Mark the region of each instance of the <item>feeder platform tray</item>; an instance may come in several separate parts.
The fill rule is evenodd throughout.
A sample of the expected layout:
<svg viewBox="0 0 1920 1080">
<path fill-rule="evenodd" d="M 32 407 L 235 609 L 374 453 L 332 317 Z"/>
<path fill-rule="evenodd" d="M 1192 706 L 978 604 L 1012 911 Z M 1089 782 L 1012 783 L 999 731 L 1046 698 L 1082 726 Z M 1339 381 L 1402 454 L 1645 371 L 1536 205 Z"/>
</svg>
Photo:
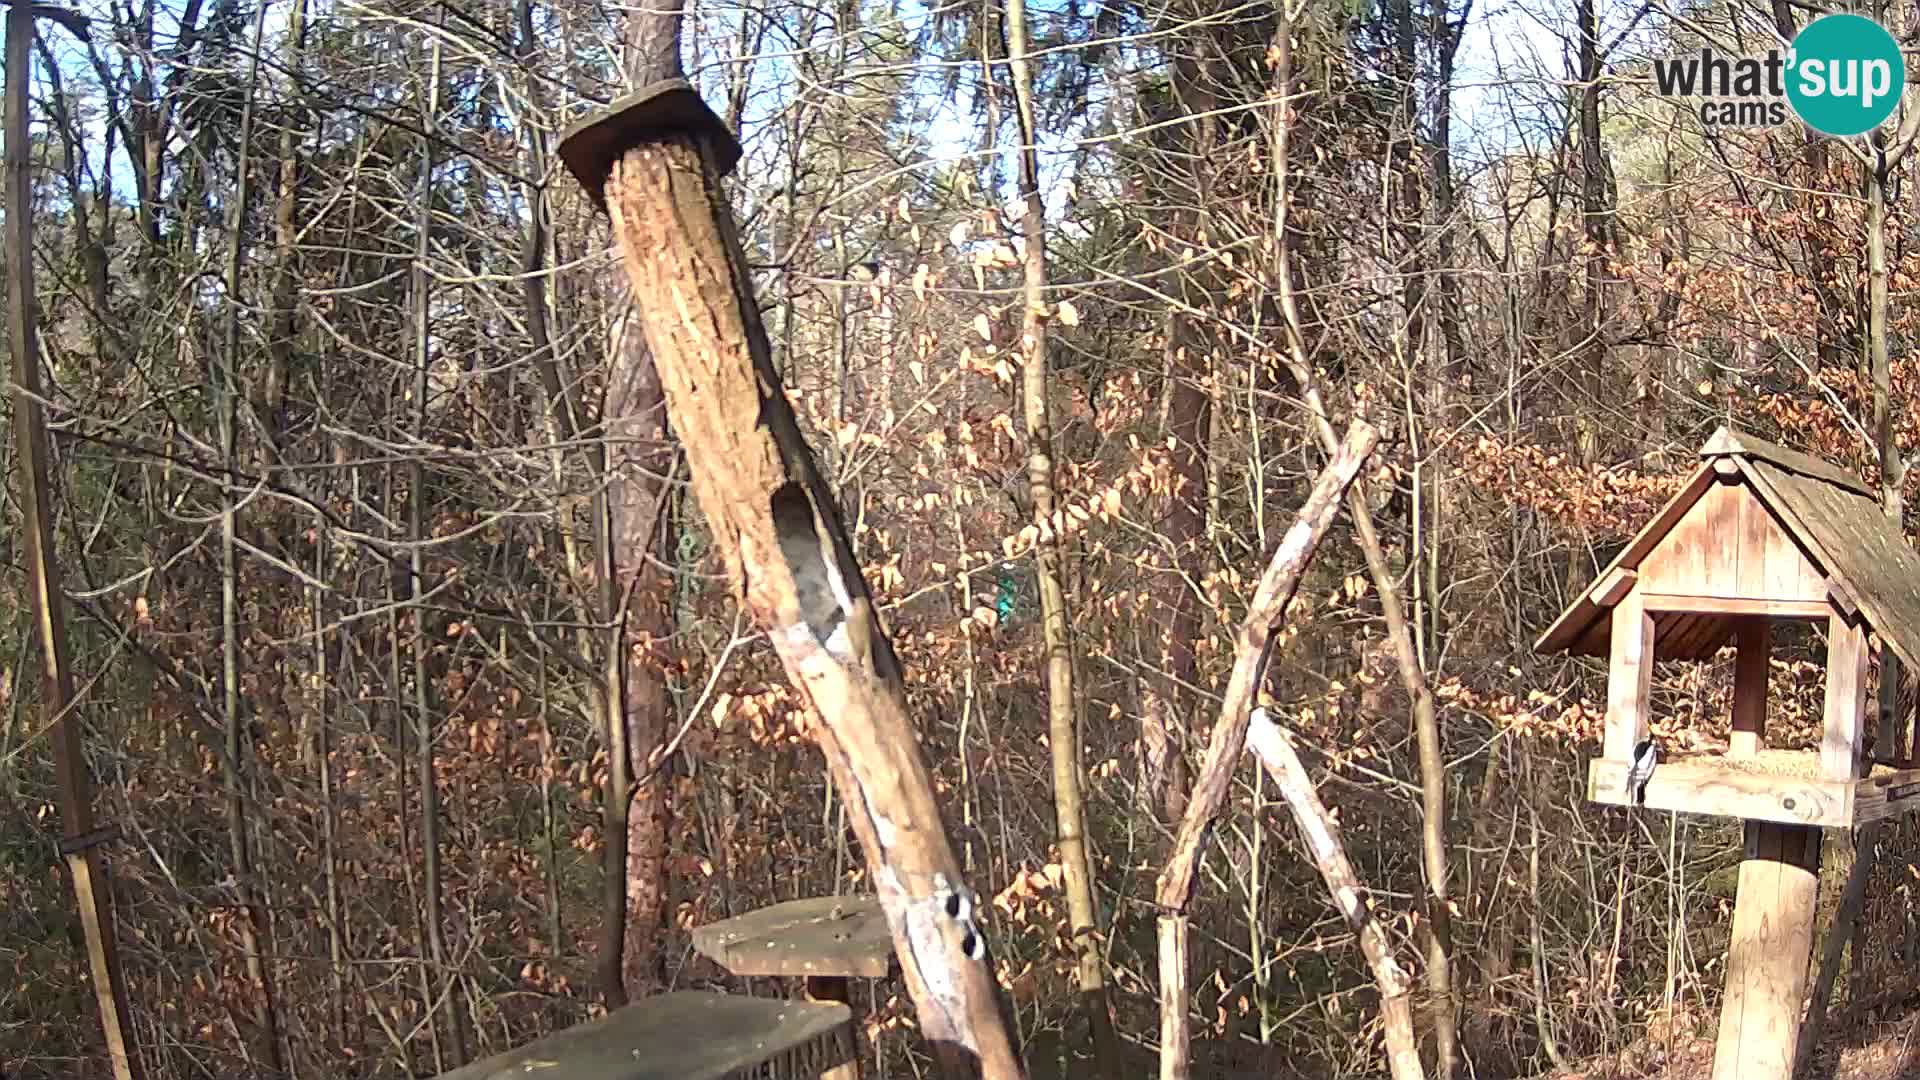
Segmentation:
<svg viewBox="0 0 1920 1080">
<path fill-rule="evenodd" d="M 1874 765 L 1868 777 L 1850 781 L 1821 778 L 1819 751 L 1768 749 L 1751 758 L 1733 758 L 1720 754 L 1688 754 L 1660 760 L 1646 789 L 1643 805 L 1648 809 L 1750 819 L 1797 825 L 1847 828 L 1920 809 L 1920 768 L 1897 768 L 1883 764 Z M 1598 757 L 1589 763 L 1588 799 L 1604 804 L 1633 806 L 1625 785 L 1628 764 Z"/>
<path fill-rule="evenodd" d="M 526 1080 L 531 1077 L 558 1080 L 720 1080 L 759 1073 L 750 1071 L 789 1052 L 816 1044 L 824 1049 L 838 1045 L 833 1037 L 850 1022 L 850 1010 L 842 1004 L 753 998 L 707 993 L 677 992 L 644 999 L 600 1019 L 575 1026 L 494 1057 L 442 1075 L 438 1080 Z"/>
<path fill-rule="evenodd" d="M 894 945 L 883 910 L 873 896 L 815 897 L 790 901 L 692 930 L 694 948 L 738 976 L 853 976 L 877 978 L 887 977 L 894 962 Z"/>
</svg>

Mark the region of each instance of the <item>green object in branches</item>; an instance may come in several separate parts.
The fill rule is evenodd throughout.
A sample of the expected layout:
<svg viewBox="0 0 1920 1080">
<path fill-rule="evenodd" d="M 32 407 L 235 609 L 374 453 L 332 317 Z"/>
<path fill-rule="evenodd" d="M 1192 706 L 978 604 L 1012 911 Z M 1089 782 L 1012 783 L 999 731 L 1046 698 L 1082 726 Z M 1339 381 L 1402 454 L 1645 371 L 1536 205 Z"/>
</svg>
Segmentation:
<svg viewBox="0 0 1920 1080">
<path fill-rule="evenodd" d="M 995 605 L 996 616 L 1003 622 L 1010 620 L 1017 612 L 1016 596 L 1017 592 L 1016 582 L 1010 565 L 1003 564 L 998 578 Z"/>
</svg>

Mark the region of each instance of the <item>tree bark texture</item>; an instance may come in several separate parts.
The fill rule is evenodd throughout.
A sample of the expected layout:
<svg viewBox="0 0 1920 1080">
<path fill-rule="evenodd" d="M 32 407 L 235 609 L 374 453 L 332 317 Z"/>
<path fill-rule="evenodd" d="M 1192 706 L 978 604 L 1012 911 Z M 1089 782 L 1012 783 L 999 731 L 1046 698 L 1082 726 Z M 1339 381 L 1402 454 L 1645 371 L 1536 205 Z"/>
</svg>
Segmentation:
<svg viewBox="0 0 1920 1080">
<path fill-rule="evenodd" d="M 657 990 L 664 977 L 662 936 L 666 927 L 670 771 L 655 756 L 665 745 L 671 703 L 665 674 L 673 660 L 672 576 L 661 564 L 673 552 L 674 527 L 668 478 L 675 457 L 661 381 L 643 337 L 637 313 L 630 303 L 616 333 L 604 412 L 610 571 L 618 603 L 614 610 L 617 665 L 609 674 L 620 678 L 628 775 L 635 782 L 625 818 L 624 925 L 620 972 L 630 998 Z"/>
<path fill-rule="evenodd" d="M 1108 1003 L 1099 940 L 1090 853 L 1087 849 L 1078 712 L 1073 683 L 1073 656 L 1063 578 L 1062 522 L 1057 521 L 1053 435 L 1048 402 L 1049 361 L 1046 290 L 1047 279 L 1045 209 L 1039 190 L 1033 76 L 1028 60 L 1027 15 L 1024 0 L 1009 0 L 1007 11 L 1009 50 L 1022 142 L 1018 155 L 1020 188 L 1026 209 L 1021 221 L 1024 237 L 1022 356 L 1023 401 L 1028 445 L 1028 479 L 1034 521 L 1039 526 L 1035 554 L 1047 663 L 1049 734 L 1057 837 L 1076 963 L 1076 980 L 1089 1026 L 1096 1063 L 1103 1075 L 1119 1075 L 1119 1045 Z"/>
<path fill-rule="evenodd" d="M 607 189 L 608 206 L 645 335 L 662 381 L 671 422 L 686 451 L 692 490 L 708 521 L 736 595 L 768 633 L 793 684 L 810 706 L 811 727 L 864 852 L 925 1035 L 946 1072 L 1000 1079 L 1022 1076 L 976 915 L 982 907 L 966 889 L 933 794 L 930 772 L 906 710 L 900 674 L 834 501 L 801 434 L 775 369 L 729 208 L 720 196 L 714 159 L 689 137 L 675 135 L 642 144 L 615 165 Z"/>
</svg>

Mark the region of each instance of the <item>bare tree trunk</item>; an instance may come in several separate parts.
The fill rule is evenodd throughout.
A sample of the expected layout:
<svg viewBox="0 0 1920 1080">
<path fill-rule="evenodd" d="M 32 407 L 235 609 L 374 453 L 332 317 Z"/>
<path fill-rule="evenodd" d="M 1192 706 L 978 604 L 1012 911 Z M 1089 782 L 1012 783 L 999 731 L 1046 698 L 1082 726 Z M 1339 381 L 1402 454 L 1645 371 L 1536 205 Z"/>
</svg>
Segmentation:
<svg viewBox="0 0 1920 1080">
<path fill-rule="evenodd" d="M 1599 426 L 1593 415 L 1603 398 L 1603 371 L 1607 350 L 1601 335 L 1602 326 L 1608 231 L 1601 145 L 1597 0 L 1575 0 L 1576 31 L 1579 35 L 1579 76 L 1581 84 L 1578 119 L 1581 174 L 1581 206 L 1585 249 L 1581 260 L 1584 276 L 1582 324 L 1574 331 L 1584 339 L 1580 384 L 1585 398 L 1575 403 L 1575 434 L 1580 463 L 1591 466 L 1599 455 Z"/>
<path fill-rule="evenodd" d="M 1868 254 L 1868 339 L 1875 448 L 1881 469 L 1881 495 L 1885 512 L 1900 530 L 1904 507 L 1904 461 L 1894 437 L 1888 318 L 1890 266 L 1886 248 L 1888 167 L 1870 164 L 1865 170 L 1868 201 L 1866 231 Z M 1820 1037 L 1845 946 L 1852 940 L 1855 971 L 1862 970 L 1865 945 L 1858 922 L 1877 854 L 1880 822 L 1872 822 L 1855 832 L 1852 861 L 1832 927 L 1826 935 L 1796 1056 L 1795 1073 L 1805 1074 Z M 1896 737 L 1901 668 L 1897 655 L 1884 642 L 1881 648 L 1881 678 L 1878 692 L 1879 720 L 1874 758 L 1888 761 L 1900 755 Z"/>
<path fill-rule="evenodd" d="M 1875 452 L 1879 464 L 1883 509 L 1898 531 L 1903 531 L 1905 462 L 1895 433 L 1890 358 L 1889 298 L 1890 268 L 1887 247 L 1889 186 L 1894 165 L 1882 164 L 1868 167 L 1869 198 L 1867 228 L 1869 284 L 1869 314 L 1868 325 Z M 1881 683 L 1878 696 L 1877 760 L 1894 761 L 1900 757 L 1897 704 L 1902 677 L 1898 655 L 1883 643 L 1881 651 Z"/>
<path fill-rule="evenodd" d="M 1142 802 L 1170 824 L 1177 823 L 1185 813 L 1189 782 L 1185 745 L 1191 722 L 1186 702 L 1197 671 L 1194 645 L 1199 636 L 1197 584 L 1203 578 L 1208 560 L 1207 529 L 1208 512 L 1207 451 L 1212 424 L 1210 395 L 1200 381 L 1208 368 L 1190 317 L 1174 314 L 1168 349 L 1168 425 L 1173 439 L 1173 490 L 1169 493 L 1162 535 L 1174 571 L 1163 593 L 1169 611 L 1160 635 L 1160 671 L 1147 679 L 1141 712 Z"/>
<path fill-rule="evenodd" d="M 1174 571 L 1166 589 L 1167 618 L 1153 622 L 1161 628 L 1159 673 L 1146 681 L 1141 730 L 1142 801 L 1172 825 L 1184 817 L 1189 779 L 1185 752 L 1191 720 L 1186 702 L 1196 671 L 1194 644 L 1200 634 L 1196 590 L 1208 563 L 1207 531 L 1209 510 L 1208 469 L 1212 403 L 1208 380 L 1213 367 L 1199 318 L 1177 310 L 1170 317 L 1166 355 L 1167 432 L 1172 438 L 1173 489 L 1168 496 L 1162 535 Z M 1172 65 L 1172 83 L 1181 111 L 1190 117 L 1191 145 L 1188 156 L 1193 208 L 1181 215 L 1188 240 L 1203 247 L 1216 137 L 1211 70 L 1207 60 L 1181 56 Z M 1211 300 L 1213 280 L 1200 285 L 1198 290 Z"/>
<path fill-rule="evenodd" d="M 41 704 L 53 754 L 64 852 L 84 936 L 89 972 L 113 1076 L 118 1080 L 137 1080 L 144 1075 L 132 1029 L 124 978 L 116 947 L 112 892 L 93 819 L 92 783 L 81 743 L 65 618 L 65 599 L 55 553 L 51 514 L 49 446 L 44 413 L 35 300 L 28 108 L 35 9 L 25 3 L 6 8 L 5 75 L 5 243 L 8 289 L 7 325 L 14 383 L 12 425 L 16 438 L 15 471 L 27 559 L 27 575 L 42 659 Z"/>
<path fill-rule="evenodd" d="M 248 976 L 260 997 L 253 1021 L 258 1031 L 255 1053 L 275 1074 L 284 1070 L 279 1021 L 275 1005 L 273 973 L 265 961 L 266 911 L 258 893 L 248 825 L 243 766 L 251 746 L 239 685 L 241 664 L 237 550 L 235 524 L 237 494 L 230 481 L 239 471 L 236 434 L 240 386 L 239 299 L 246 233 L 245 212 L 249 196 L 253 119 L 258 87 L 258 61 L 265 19 L 264 4 L 256 16 L 247 90 L 240 121 L 235 185 L 227 227 L 231 246 L 225 286 L 227 315 L 220 365 L 213 378 L 224 476 L 221 497 L 222 681 L 226 742 L 222 774 L 226 791 L 228 836 L 235 895 L 245 915 L 238 923 Z"/>
<path fill-rule="evenodd" d="M 324 911 L 328 937 L 329 985 L 328 1016 L 337 1043 L 343 1047 L 347 1045 L 345 1002 L 347 974 L 338 859 L 334 775 L 331 757 L 332 723 L 328 647 L 326 591 L 315 587 L 311 591 L 314 667 L 316 682 L 316 766 L 319 772 L 320 796 L 321 856 L 323 865 Z M 315 580 L 324 580 L 331 552 L 329 524 L 322 515 L 315 515 Z"/>
<path fill-rule="evenodd" d="M 1838 201 L 1827 191 L 1829 160 L 1825 137 L 1808 131 L 1795 133 L 1802 137 L 1801 159 L 1805 175 L 1796 192 L 1803 216 L 1800 228 L 1810 272 L 1806 276 L 1818 303 L 1818 317 L 1815 327 L 1815 345 L 1821 368 L 1831 369 L 1848 366 L 1850 347 L 1844 299 L 1835 287 L 1829 270 L 1839 262 L 1833 212 Z M 1782 41 L 1791 42 L 1797 33 L 1794 0 L 1770 0 L 1775 29 Z"/>
<path fill-rule="evenodd" d="M 1430 13 L 1432 24 L 1430 35 L 1439 54 L 1439 67 L 1433 90 L 1435 116 L 1429 154 L 1434 181 L 1432 216 L 1436 230 L 1434 268 L 1436 300 L 1432 314 L 1440 332 L 1427 350 L 1432 384 L 1428 422 L 1452 430 L 1459 412 L 1452 396 L 1466 348 L 1462 326 L 1464 313 L 1454 258 L 1457 201 L 1450 144 L 1453 75 L 1464 24 L 1450 23 L 1448 0 L 1434 0 Z M 1443 640 L 1445 581 L 1444 528 L 1448 520 L 1449 497 L 1445 457 L 1437 452 L 1425 455 L 1424 590 L 1427 617 L 1417 631 L 1424 642 L 1423 657 L 1436 666 L 1444 653 Z"/>
<path fill-rule="evenodd" d="M 416 728 L 420 796 L 423 908 L 432 980 L 448 1039 L 446 1069 L 466 1063 L 466 1043 L 459 974 L 451 965 L 444 929 L 440 807 L 436 753 L 436 706 L 429 655 L 428 610 L 424 605 L 427 526 L 427 478 L 424 464 L 416 455 L 408 464 L 409 612 L 412 625 L 412 705 Z M 433 186 L 434 147 L 431 135 L 437 123 L 441 86 L 441 43 L 433 39 L 424 127 L 429 136 L 421 140 L 421 167 L 415 225 L 416 233 L 412 273 L 414 377 L 413 381 L 415 437 L 424 438 L 427 432 L 431 327 L 431 280 L 425 265 L 429 255 L 435 193 Z"/>
<path fill-rule="evenodd" d="M 1422 783 L 1423 868 L 1427 880 L 1425 974 L 1432 1000 L 1437 1078 L 1452 1080 L 1457 1054 L 1457 1011 L 1451 977 L 1451 920 L 1445 827 L 1446 823 L 1444 762 L 1435 707 L 1426 682 L 1422 653 L 1413 631 L 1429 622 L 1416 604 L 1414 626 L 1410 628 L 1395 592 L 1395 578 L 1368 517 L 1362 516 L 1358 532 L 1383 609 L 1404 686 L 1412 703 Z M 1418 142 L 1417 52 L 1412 0 L 1400 0 L 1396 12 L 1398 44 L 1404 85 L 1403 104 L 1406 139 L 1395 144 L 1404 151 L 1405 165 L 1401 170 L 1402 210 L 1409 236 L 1405 297 L 1408 364 L 1425 351 L 1428 289 L 1424 245 L 1423 196 L 1411 165 Z M 1412 565 L 1416 596 L 1422 593 L 1419 540 L 1432 541 L 1416 518 Z M 1428 593 L 1424 598 L 1428 610 L 1436 598 Z"/>
<path fill-rule="evenodd" d="M 1381 994 L 1381 1009 L 1390 1073 L 1394 1080 L 1423 1080 L 1424 1074 L 1413 1024 L 1411 979 L 1394 958 L 1391 943 L 1365 901 L 1367 890 L 1351 866 L 1337 825 L 1319 798 L 1287 734 L 1270 719 L 1264 709 L 1254 709 L 1247 734 L 1247 744 L 1280 789 L 1335 904 L 1354 931 Z"/>
<path fill-rule="evenodd" d="M 291 119 L 283 122 L 279 139 L 278 187 L 275 212 L 275 268 L 272 298 L 272 325 L 267 337 L 268 355 L 267 376 L 258 401 L 259 419 L 275 439 L 284 426 L 284 400 L 292 377 L 298 280 L 296 243 L 300 205 L 300 143 L 304 133 L 300 121 L 305 115 L 300 103 L 295 103 L 289 111 Z M 287 30 L 290 81 L 297 89 L 303 70 L 307 0 L 295 0 L 289 14 Z"/>
<path fill-rule="evenodd" d="M 1090 1028 L 1096 1062 L 1102 1075 L 1119 1076 L 1119 1049 L 1105 990 L 1090 859 L 1086 847 L 1077 708 L 1073 686 L 1073 660 L 1062 575 L 1062 522 L 1053 520 L 1056 509 L 1052 430 L 1048 407 L 1047 276 L 1044 206 L 1038 183 L 1037 132 L 1028 59 L 1027 16 L 1024 0 L 1009 0 L 1007 11 L 1009 51 L 1022 143 L 1018 156 L 1020 183 L 1025 209 L 1021 222 L 1024 235 L 1023 399 L 1028 443 L 1027 467 L 1034 522 L 1039 527 L 1035 556 L 1047 659 L 1050 748 L 1058 843 L 1076 960 L 1076 979 Z"/>
<path fill-rule="evenodd" d="M 630 995 L 642 995 L 661 985 L 665 978 L 663 940 L 669 908 L 667 867 L 671 762 L 662 759 L 673 706 L 666 679 L 673 635 L 672 576 L 661 566 L 674 550 L 675 531 L 668 476 L 676 456 L 667 422 L 663 388 L 630 300 L 613 332 L 604 418 L 608 556 L 603 566 L 609 577 L 614 646 L 607 676 L 619 683 L 625 754 L 633 794 L 624 814 L 624 943 L 619 952 L 622 977 Z"/>
<path fill-rule="evenodd" d="M 1456 1039 L 1453 1020 L 1456 1014 L 1451 975 L 1451 909 L 1446 841 L 1445 770 L 1436 707 L 1407 622 L 1394 573 L 1385 558 L 1362 483 L 1357 482 L 1347 496 L 1357 534 L 1381 608 L 1403 687 L 1412 703 L 1414 731 L 1421 773 L 1423 866 L 1426 880 L 1426 937 L 1427 980 L 1440 1019 L 1443 1070 L 1449 1070 Z M 1284 355 L 1323 448 L 1334 454 L 1339 442 L 1316 386 L 1292 284 L 1290 251 L 1285 240 L 1291 170 L 1286 151 L 1291 122 L 1284 105 L 1275 126 L 1274 166 L 1276 181 L 1277 284 L 1280 290 L 1286 342 Z M 1290 24 L 1281 26 L 1277 48 L 1282 85 L 1291 85 Z"/>
<path fill-rule="evenodd" d="M 1538 809 L 1531 790 L 1522 796 L 1528 800 L 1530 817 L 1529 872 L 1530 900 L 1530 961 L 1535 981 L 1533 1005 L 1537 1032 L 1545 1052 L 1556 1069 L 1566 1068 L 1566 1061 L 1558 1047 L 1552 1024 L 1551 1002 L 1547 977 L 1547 959 L 1543 943 L 1541 921 L 1542 901 L 1539 862 L 1540 834 Z M 1531 780 L 1531 768 L 1527 776 Z"/>
</svg>

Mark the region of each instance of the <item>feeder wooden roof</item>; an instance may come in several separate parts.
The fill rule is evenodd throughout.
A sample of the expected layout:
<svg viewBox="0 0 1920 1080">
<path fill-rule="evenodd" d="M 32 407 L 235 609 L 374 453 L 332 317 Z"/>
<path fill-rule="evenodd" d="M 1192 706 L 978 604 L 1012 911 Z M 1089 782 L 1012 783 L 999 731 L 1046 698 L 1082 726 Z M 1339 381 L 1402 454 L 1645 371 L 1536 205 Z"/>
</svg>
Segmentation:
<svg viewBox="0 0 1920 1080">
<path fill-rule="evenodd" d="M 1658 625 L 1655 638 L 1657 659 L 1705 659 L 1726 644 L 1740 616 L 1818 617 L 1828 601 L 1850 614 L 1857 612 L 1910 669 L 1920 669 L 1920 560 L 1867 484 L 1836 465 L 1721 427 L 1700 450 L 1701 463 L 1681 489 L 1535 643 L 1536 652 L 1608 656 L 1612 607 L 1634 586 L 1649 594 L 1674 593 L 1672 604 L 1649 603 Z"/>
</svg>

